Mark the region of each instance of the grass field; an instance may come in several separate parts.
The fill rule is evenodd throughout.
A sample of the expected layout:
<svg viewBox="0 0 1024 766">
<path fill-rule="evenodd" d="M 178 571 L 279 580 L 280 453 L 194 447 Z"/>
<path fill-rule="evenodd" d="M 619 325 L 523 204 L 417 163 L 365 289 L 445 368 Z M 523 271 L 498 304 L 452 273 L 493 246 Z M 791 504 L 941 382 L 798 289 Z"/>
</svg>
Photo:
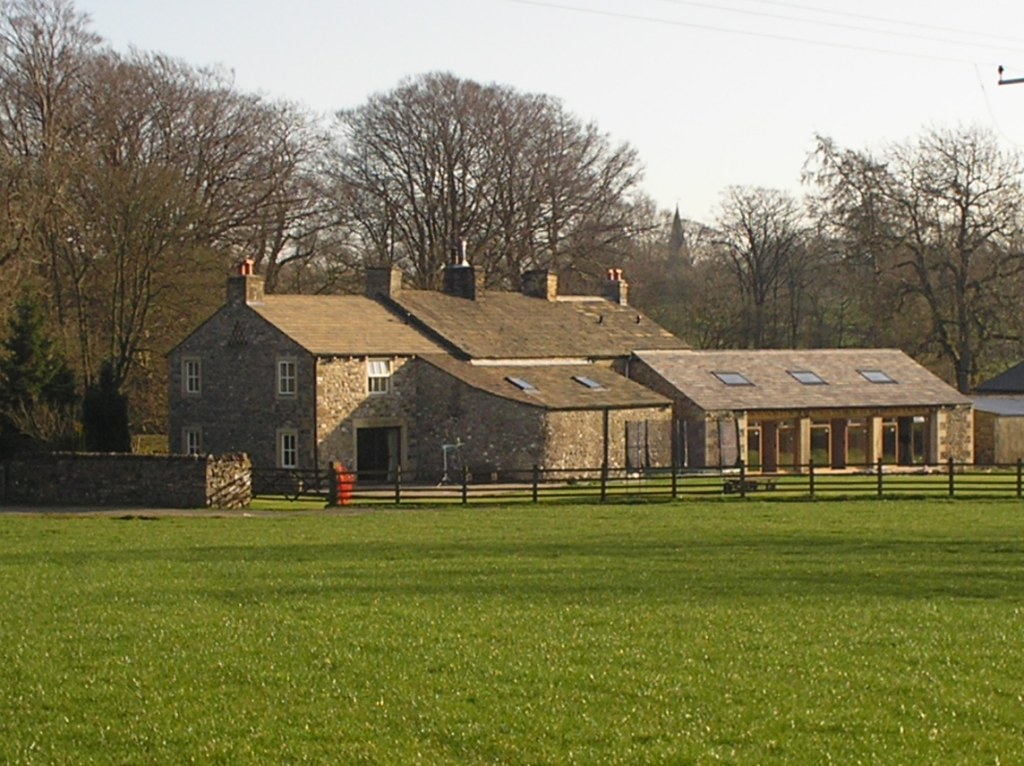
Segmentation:
<svg viewBox="0 0 1024 766">
<path fill-rule="evenodd" d="M 0 516 L 0 762 L 7 764 L 712 764 L 1013 764 L 1024 758 L 1024 504 L 1015 501 L 959 502 L 699 503 L 381 511 L 364 515 L 133 519 Z"/>
</svg>

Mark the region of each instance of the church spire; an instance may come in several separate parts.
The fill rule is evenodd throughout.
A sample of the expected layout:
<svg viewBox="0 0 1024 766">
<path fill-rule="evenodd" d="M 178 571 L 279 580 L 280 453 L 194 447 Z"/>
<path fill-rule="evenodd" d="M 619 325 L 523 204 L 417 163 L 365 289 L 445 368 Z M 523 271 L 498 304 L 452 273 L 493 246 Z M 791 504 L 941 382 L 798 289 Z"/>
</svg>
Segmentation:
<svg viewBox="0 0 1024 766">
<path fill-rule="evenodd" d="M 670 255 L 674 257 L 680 254 L 686 244 L 684 231 L 677 203 L 673 219 L 669 243 L 670 249 Z"/>
</svg>

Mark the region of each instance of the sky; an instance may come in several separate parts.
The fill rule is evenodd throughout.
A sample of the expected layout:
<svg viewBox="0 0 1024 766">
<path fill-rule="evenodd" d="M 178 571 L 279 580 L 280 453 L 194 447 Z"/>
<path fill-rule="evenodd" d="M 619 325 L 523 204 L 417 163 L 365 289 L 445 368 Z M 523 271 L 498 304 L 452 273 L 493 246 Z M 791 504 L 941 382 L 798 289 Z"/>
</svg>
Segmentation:
<svg viewBox="0 0 1024 766">
<path fill-rule="evenodd" d="M 637 150 L 645 169 L 643 188 L 663 209 L 679 209 L 684 218 L 712 222 L 724 191 L 732 185 L 766 187 L 802 194 L 801 172 L 818 135 L 830 137 L 843 147 L 879 151 L 892 143 L 910 141 L 932 128 L 980 127 L 992 131 L 1007 150 L 1024 151 L 1024 84 L 999 86 L 996 66 L 1005 65 L 1007 78 L 1024 77 L 1024 4 L 1018 0 L 859 0 L 705 0 L 429 0 L 76 0 L 76 8 L 92 17 L 92 29 L 116 49 L 165 53 L 198 66 L 218 66 L 232 73 L 237 89 L 298 103 L 324 115 L 361 105 L 372 94 L 391 90 L 407 77 L 441 70 L 482 83 L 500 83 L 524 92 L 554 95 L 578 118 L 593 122 L 615 142 L 627 142 Z"/>
</svg>

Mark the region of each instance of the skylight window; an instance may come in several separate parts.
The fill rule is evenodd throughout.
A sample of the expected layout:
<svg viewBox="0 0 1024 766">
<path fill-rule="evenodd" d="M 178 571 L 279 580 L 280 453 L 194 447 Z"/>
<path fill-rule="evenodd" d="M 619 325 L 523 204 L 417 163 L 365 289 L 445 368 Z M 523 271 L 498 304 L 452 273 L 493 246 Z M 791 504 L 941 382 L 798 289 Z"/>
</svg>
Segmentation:
<svg viewBox="0 0 1024 766">
<path fill-rule="evenodd" d="M 514 385 L 522 391 L 528 393 L 537 393 L 538 389 L 533 384 L 521 377 L 510 376 L 505 379 Z"/>
<path fill-rule="evenodd" d="M 883 371 L 876 369 L 863 369 L 858 371 L 865 379 L 872 383 L 881 384 L 891 384 L 896 382 L 893 378 Z"/>
<path fill-rule="evenodd" d="M 730 386 L 753 386 L 752 382 L 742 374 L 738 372 L 726 372 L 713 372 L 712 374 L 720 380 L 723 384 Z"/>
<path fill-rule="evenodd" d="M 788 371 L 791 376 L 803 385 L 825 385 L 826 381 L 813 371 L 801 370 L 796 371 Z"/>
<path fill-rule="evenodd" d="M 580 375 L 577 375 L 572 378 L 577 382 L 591 390 L 605 390 L 605 386 L 589 377 Z"/>
</svg>

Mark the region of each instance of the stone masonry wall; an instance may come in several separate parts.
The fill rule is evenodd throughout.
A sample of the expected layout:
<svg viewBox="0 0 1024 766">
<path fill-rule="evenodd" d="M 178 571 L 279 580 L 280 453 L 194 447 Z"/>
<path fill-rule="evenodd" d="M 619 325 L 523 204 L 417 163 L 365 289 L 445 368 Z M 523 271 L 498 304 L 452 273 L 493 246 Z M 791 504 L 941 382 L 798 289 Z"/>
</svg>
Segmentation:
<svg viewBox="0 0 1024 766">
<path fill-rule="evenodd" d="M 602 466 L 604 457 L 604 413 L 600 410 L 549 411 L 546 418 L 546 448 L 542 466 L 549 469 L 597 468 Z M 608 447 L 609 469 L 627 468 L 627 422 L 645 422 L 652 427 L 650 442 L 652 465 L 662 467 L 671 466 L 671 444 L 669 438 L 672 417 L 670 408 L 666 406 L 608 411 Z"/>
<path fill-rule="evenodd" d="M 416 435 L 419 451 L 417 478 L 436 482 L 443 474 L 442 445 L 460 443 L 461 458 L 474 475 L 516 473 L 509 478 L 525 478 L 533 465 L 543 463 L 546 438 L 543 409 L 495 396 L 471 387 L 428 364 L 419 364 L 418 408 L 420 413 Z"/>
<path fill-rule="evenodd" d="M 3 464 L 0 502 L 12 504 L 67 506 L 129 506 L 160 508 L 246 508 L 251 500 L 251 465 L 247 456 L 242 454 L 217 457 L 74 453 L 52 453 L 12 458 Z"/>
<path fill-rule="evenodd" d="M 938 459 L 941 463 L 952 457 L 956 463 L 972 463 L 974 459 L 973 430 L 973 410 L 970 404 L 941 409 L 938 420 L 940 434 Z"/>
<path fill-rule="evenodd" d="M 388 393 L 367 393 L 367 362 L 365 358 L 343 358 L 319 359 L 316 368 L 318 399 L 316 408 L 318 456 L 320 467 L 325 468 L 331 461 L 340 462 L 350 468 L 356 469 L 356 430 L 361 427 L 395 426 L 402 428 L 403 442 L 402 467 L 404 472 L 414 475 L 417 467 L 418 442 L 410 427 L 416 418 L 417 376 L 411 359 L 390 357 L 392 372 Z"/>
<path fill-rule="evenodd" d="M 201 452 L 218 454 L 247 452 L 258 469 L 277 466 L 277 436 L 279 429 L 294 429 L 298 432 L 299 468 L 313 468 L 315 451 L 314 434 L 315 358 L 245 305 L 226 305 L 168 355 L 169 391 L 169 446 L 172 453 L 184 453 L 183 432 L 186 428 L 201 428 Z M 277 361 L 283 358 L 294 359 L 297 367 L 296 395 L 283 396 L 277 394 Z M 186 358 L 198 359 L 201 367 L 201 392 L 197 395 L 184 393 L 181 365 Z"/>
</svg>

